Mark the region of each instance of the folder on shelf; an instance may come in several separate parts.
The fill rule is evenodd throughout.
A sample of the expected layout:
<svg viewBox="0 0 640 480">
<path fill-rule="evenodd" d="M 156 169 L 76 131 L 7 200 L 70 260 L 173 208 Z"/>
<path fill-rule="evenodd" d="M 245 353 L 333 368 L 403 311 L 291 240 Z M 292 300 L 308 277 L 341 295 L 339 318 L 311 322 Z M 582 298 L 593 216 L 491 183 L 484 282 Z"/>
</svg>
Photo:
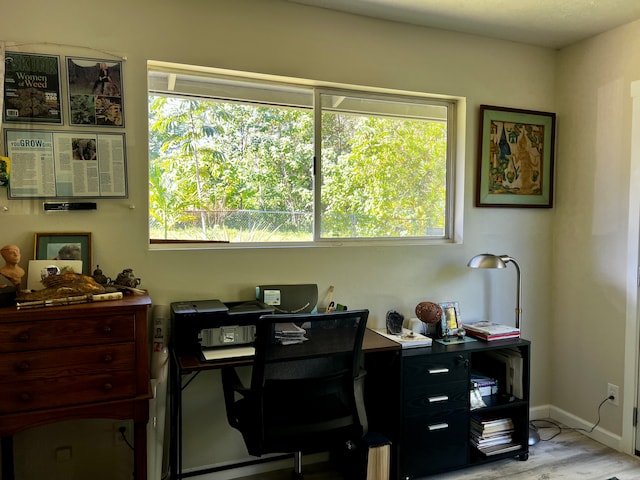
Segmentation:
<svg viewBox="0 0 640 480">
<path fill-rule="evenodd" d="M 506 393 L 514 396 L 518 398 L 524 398 L 523 381 L 523 359 L 519 349 L 503 349 L 494 351 L 488 352 L 489 355 L 504 364 L 505 371 Z"/>
</svg>

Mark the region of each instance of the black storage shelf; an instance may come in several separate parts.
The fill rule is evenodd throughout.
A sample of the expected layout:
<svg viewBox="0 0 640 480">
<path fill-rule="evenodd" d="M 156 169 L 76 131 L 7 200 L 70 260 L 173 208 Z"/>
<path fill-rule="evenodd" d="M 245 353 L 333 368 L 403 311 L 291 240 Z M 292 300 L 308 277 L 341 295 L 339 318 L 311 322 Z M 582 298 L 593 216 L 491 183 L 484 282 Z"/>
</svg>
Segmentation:
<svg viewBox="0 0 640 480">
<path fill-rule="evenodd" d="M 520 338 L 488 342 L 477 341 L 453 345 L 444 345 L 436 342 L 430 347 L 404 349 L 382 355 L 375 354 L 365 357 L 365 366 L 371 366 L 366 377 L 365 390 L 369 430 L 379 432 L 390 439 L 392 452 L 391 480 L 411 480 L 434 474 L 510 458 L 528 459 L 528 438 L 529 416 L 530 342 Z M 513 442 L 521 445 L 520 449 L 488 456 L 477 450 L 470 440 L 471 415 L 485 418 L 510 417 L 514 422 Z M 522 398 L 515 397 L 506 391 L 506 376 L 504 364 L 496 363 L 490 352 L 508 351 L 517 348 L 522 358 Z M 486 406 L 472 410 L 470 406 L 471 370 L 498 379 L 498 393 L 483 397 Z"/>
</svg>

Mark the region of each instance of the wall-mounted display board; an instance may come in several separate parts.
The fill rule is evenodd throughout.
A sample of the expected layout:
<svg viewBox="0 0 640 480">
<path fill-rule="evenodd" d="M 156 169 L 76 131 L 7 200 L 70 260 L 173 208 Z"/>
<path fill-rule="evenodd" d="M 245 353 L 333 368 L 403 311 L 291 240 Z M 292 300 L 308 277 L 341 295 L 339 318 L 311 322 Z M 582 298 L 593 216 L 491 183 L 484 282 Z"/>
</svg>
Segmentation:
<svg viewBox="0 0 640 480">
<path fill-rule="evenodd" d="M 11 180 L 9 184 L 9 198 L 15 199 L 24 198 L 127 198 L 127 183 L 125 137 L 124 133 L 64 132 L 4 129 L 6 154 L 11 160 Z"/>
</svg>

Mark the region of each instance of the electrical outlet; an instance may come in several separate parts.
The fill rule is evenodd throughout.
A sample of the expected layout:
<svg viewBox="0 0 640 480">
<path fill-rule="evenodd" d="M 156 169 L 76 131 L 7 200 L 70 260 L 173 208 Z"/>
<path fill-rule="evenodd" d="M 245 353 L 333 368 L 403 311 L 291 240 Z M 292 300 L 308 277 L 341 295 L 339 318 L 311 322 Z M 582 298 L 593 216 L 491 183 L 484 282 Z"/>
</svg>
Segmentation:
<svg viewBox="0 0 640 480">
<path fill-rule="evenodd" d="M 619 405 L 619 388 L 617 385 L 611 384 L 609 382 L 607 392 L 607 397 L 613 397 L 613 399 L 608 401 L 610 401 L 613 405 Z"/>
<path fill-rule="evenodd" d="M 114 445 L 118 446 L 125 443 L 123 436 L 124 434 L 125 438 L 131 432 L 128 421 L 120 421 L 118 422 L 114 422 L 113 425 Z M 124 429 L 124 433 L 121 432 L 121 429 Z"/>
<path fill-rule="evenodd" d="M 72 447 L 70 446 L 62 446 L 64 447 L 59 447 L 55 449 L 55 457 L 57 462 L 66 462 L 71 460 L 72 458 Z"/>
</svg>

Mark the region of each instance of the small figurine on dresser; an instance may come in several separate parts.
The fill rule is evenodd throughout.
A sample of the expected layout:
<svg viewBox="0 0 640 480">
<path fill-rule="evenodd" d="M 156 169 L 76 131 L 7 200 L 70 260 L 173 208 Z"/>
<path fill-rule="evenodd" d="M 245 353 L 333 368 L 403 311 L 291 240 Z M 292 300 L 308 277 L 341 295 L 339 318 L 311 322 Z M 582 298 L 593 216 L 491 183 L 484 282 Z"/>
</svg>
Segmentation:
<svg viewBox="0 0 640 480">
<path fill-rule="evenodd" d="M 16 290 L 20 292 L 20 289 L 22 278 L 25 274 L 25 270 L 18 265 L 21 259 L 20 249 L 15 245 L 10 244 L 4 246 L 0 249 L 0 253 L 6 264 L 0 269 L 0 275 L 9 280 Z"/>
<path fill-rule="evenodd" d="M 137 290 L 138 285 L 141 283 L 141 279 L 136 277 L 133 272 L 133 269 L 129 268 L 125 268 L 122 272 L 118 274 L 118 275 L 113 283 L 116 287 L 123 288 L 133 291 Z"/>
</svg>

